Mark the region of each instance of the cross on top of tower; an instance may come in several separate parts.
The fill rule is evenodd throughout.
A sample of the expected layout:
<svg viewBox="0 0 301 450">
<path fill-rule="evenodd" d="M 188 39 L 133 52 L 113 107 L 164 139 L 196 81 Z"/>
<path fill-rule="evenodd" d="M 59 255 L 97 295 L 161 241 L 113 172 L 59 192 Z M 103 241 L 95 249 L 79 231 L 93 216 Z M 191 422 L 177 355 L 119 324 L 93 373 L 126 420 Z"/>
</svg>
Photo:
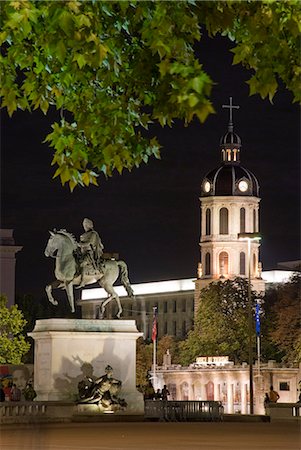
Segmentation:
<svg viewBox="0 0 301 450">
<path fill-rule="evenodd" d="M 228 108 L 229 110 L 229 131 L 233 131 L 233 115 L 232 110 L 235 109 L 239 109 L 240 107 L 240 106 L 232 104 L 232 97 L 230 97 L 229 105 L 222 105 L 223 108 Z"/>
</svg>

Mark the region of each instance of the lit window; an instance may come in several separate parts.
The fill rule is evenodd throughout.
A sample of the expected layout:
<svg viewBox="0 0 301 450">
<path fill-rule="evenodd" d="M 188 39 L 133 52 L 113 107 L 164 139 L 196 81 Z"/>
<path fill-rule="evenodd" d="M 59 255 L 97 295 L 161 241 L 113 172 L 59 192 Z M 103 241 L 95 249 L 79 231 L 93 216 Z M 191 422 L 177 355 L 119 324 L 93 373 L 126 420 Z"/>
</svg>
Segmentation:
<svg viewBox="0 0 301 450">
<path fill-rule="evenodd" d="M 279 385 L 279 390 L 282 391 L 290 391 L 290 386 L 289 382 L 280 382 Z"/>
<path fill-rule="evenodd" d="M 164 323 L 164 334 L 167 335 L 168 333 L 168 324 L 166 320 Z"/>
<path fill-rule="evenodd" d="M 256 211 L 254 208 L 253 213 L 253 231 L 256 232 L 257 232 L 257 228 L 256 217 Z"/>
<path fill-rule="evenodd" d="M 240 208 L 240 232 L 243 233 L 245 232 L 245 221 L 246 213 L 245 208 Z"/>
<path fill-rule="evenodd" d="M 175 320 L 173 323 L 173 332 L 174 336 L 177 336 L 177 323 Z"/>
<path fill-rule="evenodd" d="M 182 312 L 186 312 L 186 301 L 184 298 L 182 301 Z"/>
<path fill-rule="evenodd" d="M 206 253 L 205 258 L 205 275 L 210 275 L 211 273 L 211 260 L 210 253 Z"/>
<path fill-rule="evenodd" d="M 220 275 L 223 276 L 228 274 L 228 253 L 226 252 L 221 252 L 219 256 L 219 263 L 220 271 Z"/>
<path fill-rule="evenodd" d="M 240 275 L 245 275 L 246 273 L 245 267 L 246 263 L 246 259 L 245 254 L 244 252 L 240 252 L 240 269 L 239 271 Z"/>
<path fill-rule="evenodd" d="M 253 276 L 257 276 L 257 259 L 255 254 L 253 254 Z"/>
<path fill-rule="evenodd" d="M 226 208 L 221 208 L 220 211 L 220 234 L 228 234 L 228 209 Z"/>
<path fill-rule="evenodd" d="M 206 235 L 210 235 L 211 233 L 211 211 L 208 207 L 208 209 L 206 209 Z"/>
<path fill-rule="evenodd" d="M 186 321 L 184 320 L 182 324 L 182 337 L 185 337 L 186 333 Z"/>
</svg>

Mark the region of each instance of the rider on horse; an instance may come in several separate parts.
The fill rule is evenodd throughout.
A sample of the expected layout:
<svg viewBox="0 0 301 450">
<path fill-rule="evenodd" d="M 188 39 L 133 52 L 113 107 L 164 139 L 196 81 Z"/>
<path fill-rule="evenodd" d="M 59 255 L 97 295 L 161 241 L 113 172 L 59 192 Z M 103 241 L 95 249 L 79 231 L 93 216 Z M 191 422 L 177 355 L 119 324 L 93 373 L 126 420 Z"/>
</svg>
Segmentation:
<svg viewBox="0 0 301 450">
<path fill-rule="evenodd" d="M 92 267 L 95 272 L 103 272 L 103 268 L 104 268 L 102 255 L 104 246 L 98 233 L 94 230 L 94 226 L 92 220 L 85 218 L 83 221 L 83 227 L 85 231 L 80 237 L 80 241 L 79 245 L 81 252 L 81 261 L 80 265 L 81 271 L 81 279 L 80 283 L 79 288 L 83 287 L 85 284 L 84 280 L 85 276 L 90 274 Z"/>
</svg>

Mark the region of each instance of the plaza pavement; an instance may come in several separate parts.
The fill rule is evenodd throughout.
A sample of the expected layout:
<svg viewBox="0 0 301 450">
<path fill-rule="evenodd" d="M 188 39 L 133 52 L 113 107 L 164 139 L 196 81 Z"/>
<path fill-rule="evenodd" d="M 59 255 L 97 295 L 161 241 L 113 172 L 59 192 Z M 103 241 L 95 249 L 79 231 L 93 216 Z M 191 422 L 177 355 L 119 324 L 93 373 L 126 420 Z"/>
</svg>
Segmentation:
<svg viewBox="0 0 301 450">
<path fill-rule="evenodd" d="M 107 423 L 85 423 L 18 425 L 1 426 L 0 433 L 0 450 L 301 450 L 300 422 L 250 423 L 231 423 L 223 422 L 219 423 L 195 422 L 166 423 L 144 422 L 116 423 L 111 422 Z"/>
</svg>

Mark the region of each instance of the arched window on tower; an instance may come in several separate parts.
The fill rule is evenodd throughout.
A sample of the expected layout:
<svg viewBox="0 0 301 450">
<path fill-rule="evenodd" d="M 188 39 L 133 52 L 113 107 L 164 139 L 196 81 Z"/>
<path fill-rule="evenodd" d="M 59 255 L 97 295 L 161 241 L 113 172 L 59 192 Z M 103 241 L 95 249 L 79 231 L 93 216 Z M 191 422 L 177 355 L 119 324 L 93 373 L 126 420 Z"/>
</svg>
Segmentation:
<svg viewBox="0 0 301 450">
<path fill-rule="evenodd" d="M 240 275 L 245 275 L 246 273 L 246 259 L 245 254 L 244 252 L 240 252 L 240 267 L 239 271 Z"/>
<path fill-rule="evenodd" d="M 205 256 L 205 275 L 210 275 L 211 273 L 211 256 L 209 252 L 207 252 Z"/>
<path fill-rule="evenodd" d="M 257 275 L 257 261 L 256 254 L 253 254 L 253 276 L 256 277 Z"/>
<path fill-rule="evenodd" d="M 220 234 L 227 234 L 229 233 L 228 228 L 228 209 L 224 207 L 220 209 Z"/>
<path fill-rule="evenodd" d="M 256 211 L 254 208 L 253 213 L 253 231 L 256 232 L 257 232 L 257 226 L 256 215 Z"/>
<path fill-rule="evenodd" d="M 206 235 L 210 235 L 211 233 L 211 211 L 208 207 L 206 210 Z"/>
<path fill-rule="evenodd" d="M 244 233 L 245 231 L 245 223 L 246 213 L 245 208 L 241 207 L 243 208 L 240 208 L 240 233 Z"/>
<path fill-rule="evenodd" d="M 219 256 L 219 272 L 221 277 L 223 277 L 226 275 L 228 275 L 228 254 L 227 252 L 221 252 Z"/>
</svg>

